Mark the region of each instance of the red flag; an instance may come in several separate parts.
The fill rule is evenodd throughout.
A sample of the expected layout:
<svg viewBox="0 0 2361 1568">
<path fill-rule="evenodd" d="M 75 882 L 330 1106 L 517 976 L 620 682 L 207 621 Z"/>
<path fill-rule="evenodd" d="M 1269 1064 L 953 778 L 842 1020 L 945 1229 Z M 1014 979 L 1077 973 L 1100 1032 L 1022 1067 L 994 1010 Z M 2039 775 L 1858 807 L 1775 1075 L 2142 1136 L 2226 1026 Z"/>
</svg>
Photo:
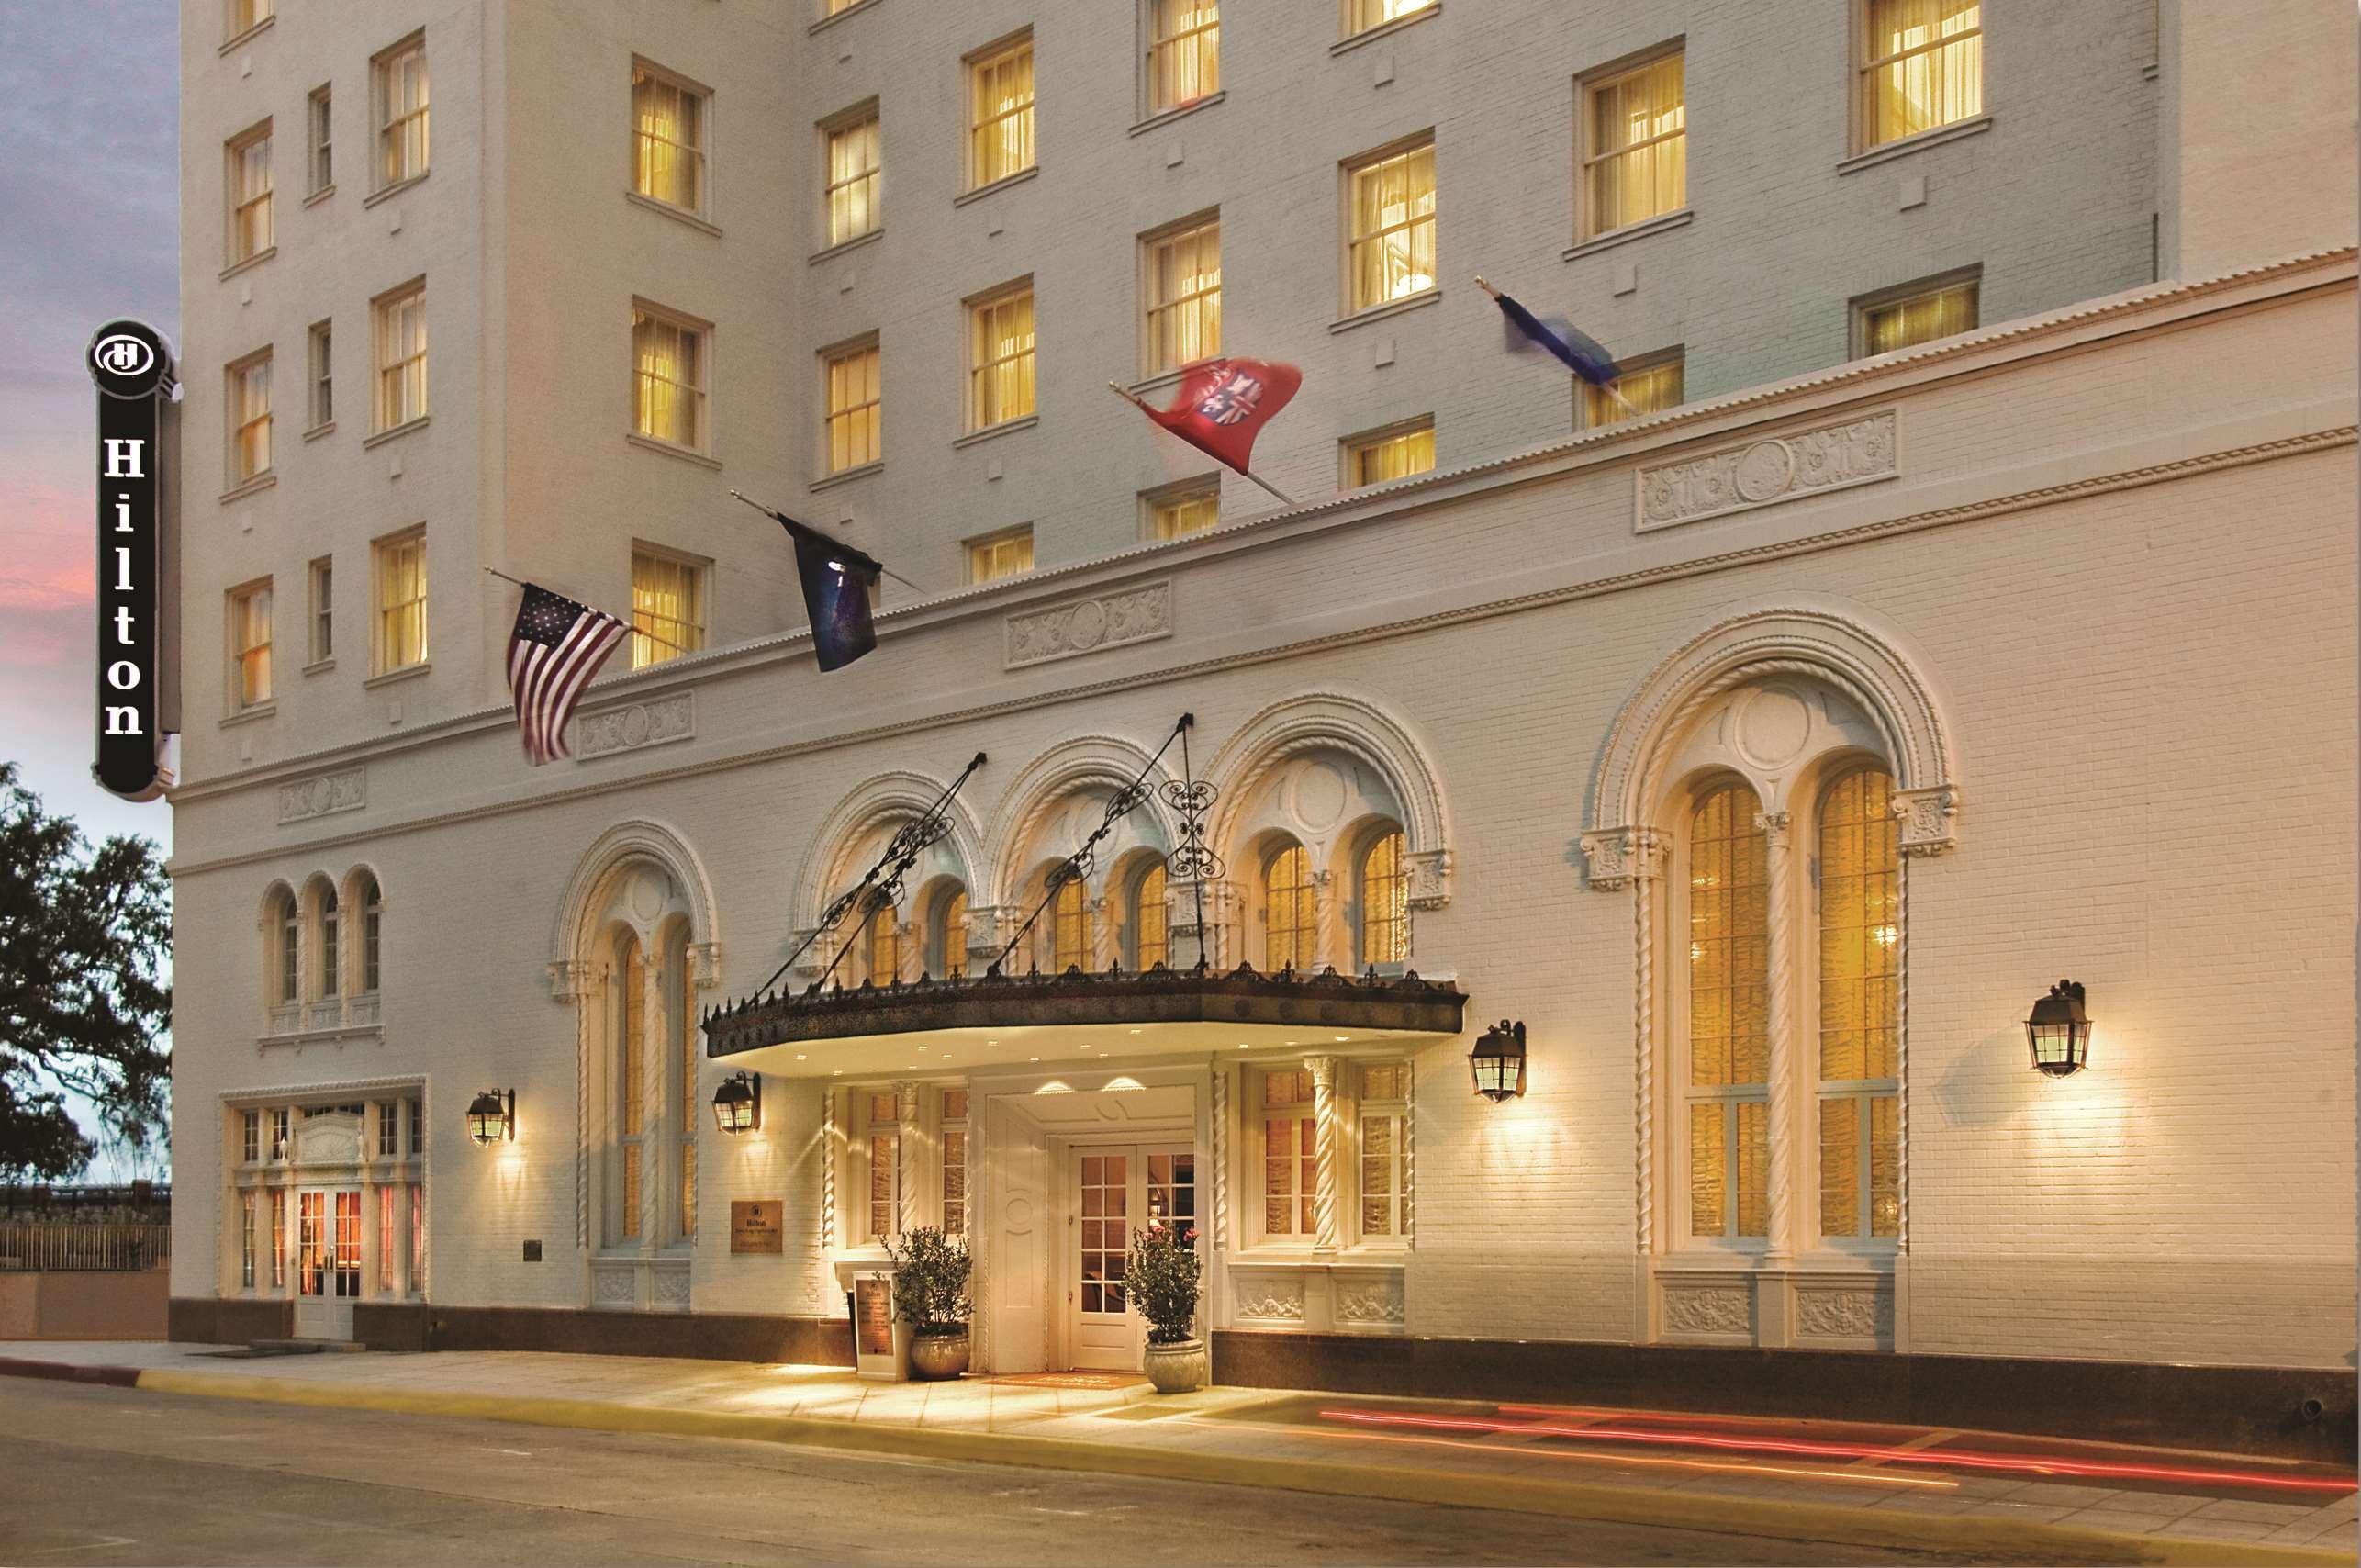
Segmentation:
<svg viewBox="0 0 2361 1568">
<path fill-rule="evenodd" d="M 1220 359 L 1192 367 L 1181 380 L 1175 403 L 1164 411 L 1140 405 L 1151 420 L 1241 474 L 1247 474 L 1252 444 L 1261 427 L 1290 401 L 1301 386 L 1302 373 L 1295 365 L 1243 359 Z"/>
</svg>

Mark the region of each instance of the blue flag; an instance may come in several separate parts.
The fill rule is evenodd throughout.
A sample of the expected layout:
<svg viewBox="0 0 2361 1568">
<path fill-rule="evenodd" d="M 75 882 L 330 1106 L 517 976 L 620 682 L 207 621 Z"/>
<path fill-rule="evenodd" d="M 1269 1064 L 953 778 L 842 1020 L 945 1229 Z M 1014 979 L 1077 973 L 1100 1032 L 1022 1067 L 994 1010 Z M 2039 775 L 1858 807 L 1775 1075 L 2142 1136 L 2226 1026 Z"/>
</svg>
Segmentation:
<svg viewBox="0 0 2361 1568">
<path fill-rule="evenodd" d="M 817 666 L 823 672 L 832 671 L 856 660 L 876 647 L 868 595 L 884 569 L 878 562 L 780 512 L 771 514 L 784 526 L 794 542 L 799 577 L 814 639 Z"/>
<path fill-rule="evenodd" d="M 1561 317 L 1539 319 L 1511 296 L 1494 290 L 1493 295 L 1505 318 L 1505 333 L 1508 347 L 1516 353 L 1543 352 L 1557 359 L 1589 384 L 1604 387 L 1613 382 L 1618 374 L 1612 356 L 1598 343 Z"/>
</svg>

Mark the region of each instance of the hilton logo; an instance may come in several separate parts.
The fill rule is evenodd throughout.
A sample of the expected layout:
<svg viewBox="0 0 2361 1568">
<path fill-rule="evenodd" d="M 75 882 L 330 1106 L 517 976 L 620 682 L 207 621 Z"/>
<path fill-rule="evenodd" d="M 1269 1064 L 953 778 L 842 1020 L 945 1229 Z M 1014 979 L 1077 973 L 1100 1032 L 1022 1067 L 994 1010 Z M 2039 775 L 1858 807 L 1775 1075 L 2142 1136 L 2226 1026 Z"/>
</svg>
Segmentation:
<svg viewBox="0 0 2361 1568">
<path fill-rule="evenodd" d="M 163 542 L 160 502 L 172 476 L 165 472 L 162 406 L 174 396 L 169 348 L 159 332 L 140 321 L 117 320 L 100 328 L 88 345 L 87 363 L 97 390 L 98 691 L 95 777 L 106 789 L 129 800 L 154 800 L 173 782 L 169 761 L 178 719 L 165 677 L 167 652 L 161 631 Z"/>
</svg>

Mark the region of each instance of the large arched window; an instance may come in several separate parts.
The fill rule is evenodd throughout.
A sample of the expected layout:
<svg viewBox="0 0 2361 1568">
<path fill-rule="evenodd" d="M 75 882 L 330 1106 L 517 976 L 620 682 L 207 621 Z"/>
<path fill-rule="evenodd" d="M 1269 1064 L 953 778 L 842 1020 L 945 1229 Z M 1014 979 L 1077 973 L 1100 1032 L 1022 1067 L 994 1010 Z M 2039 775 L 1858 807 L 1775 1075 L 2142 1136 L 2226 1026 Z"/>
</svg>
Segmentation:
<svg viewBox="0 0 2361 1568">
<path fill-rule="evenodd" d="M 890 904 L 877 908 L 868 918 L 865 938 L 867 974 L 872 983 L 880 986 L 891 984 L 900 975 L 900 942 L 896 910 Z"/>
<path fill-rule="evenodd" d="M 1265 968 L 1273 972 L 1284 969 L 1311 969 L 1316 963 L 1316 891 L 1308 854 L 1301 845 L 1292 843 L 1270 856 L 1264 867 Z"/>
<path fill-rule="evenodd" d="M 1767 847 L 1756 795 L 1746 784 L 1731 781 L 1710 786 L 1695 799 L 1688 819 L 1688 1070 L 1684 1087 L 1687 1104 L 1689 1230 L 1695 1237 L 1762 1237 L 1767 1234 L 1769 1027 L 1767 1002 L 1769 926 Z"/>
<path fill-rule="evenodd" d="M 361 913 L 360 991 L 364 995 L 373 995 L 380 990 L 380 955 L 382 900 L 379 885 L 374 874 L 364 871 L 359 878 L 358 898 Z"/>
<path fill-rule="evenodd" d="M 1819 1024 L 1818 1075 L 1820 1234 L 1831 1239 L 1896 1237 L 1899 1229 L 1898 1081 L 1900 919 L 1897 821 L 1890 810 L 1893 779 L 1881 769 L 1863 767 L 1841 775 L 1821 798 L 1818 839 Z"/>
<path fill-rule="evenodd" d="M 1133 969 L 1142 972 L 1168 960 L 1169 940 L 1166 904 L 1167 873 L 1161 862 L 1149 865 L 1133 882 L 1130 918 Z"/>
<path fill-rule="evenodd" d="M 1094 952 L 1093 922 L 1081 879 L 1076 879 L 1061 885 L 1053 901 L 1049 919 L 1051 972 L 1063 973 L 1069 967 L 1090 969 Z"/>
<path fill-rule="evenodd" d="M 274 1002 L 283 1006 L 297 1003 L 300 997 L 300 919 L 297 902 L 292 891 L 283 890 L 277 896 L 273 913 L 274 972 L 272 996 Z"/>
<path fill-rule="evenodd" d="M 318 993 L 323 999 L 336 999 L 341 992 L 341 917 L 337 892 L 333 885 L 323 882 L 319 887 L 318 898 L 319 945 Z"/>
<path fill-rule="evenodd" d="M 613 1107 L 618 1158 L 610 1182 L 608 1233 L 609 1244 L 637 1240 L 643 1234 L 641 1197 L 646 1114 L 644 1090 L 647 964 L 643 947 L 634 935 L 621 934 L 616 946 L 614 992 L 616 1003 Z"/>
<path fill-rule="evenodd" d="M 1397 828 L 1372 836 L 1361 855 L 1357 874 L 1360 956 L 1364 967 L 1400 963 L 1408 956 L 1407 879 L 1404 858 L 1404 835 Z"/>
<path fill-rule="evenodd" d="M 937 895 L 934 902 L 928 935 L 929 971 L 947 977 L 962 977 L 966 974 L 968 935 L 968 895 L 964 886 L 954 884 Z"/>
</svg>

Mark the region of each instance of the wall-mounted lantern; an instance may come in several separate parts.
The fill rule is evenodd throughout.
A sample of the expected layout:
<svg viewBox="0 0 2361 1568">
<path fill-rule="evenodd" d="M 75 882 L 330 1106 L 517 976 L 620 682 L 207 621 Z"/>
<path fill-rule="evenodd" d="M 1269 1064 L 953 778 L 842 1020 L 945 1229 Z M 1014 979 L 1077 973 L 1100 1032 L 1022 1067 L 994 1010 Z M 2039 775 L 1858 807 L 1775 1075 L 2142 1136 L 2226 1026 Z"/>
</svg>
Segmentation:
<svg viewBox="0 0 2361 1568">
<path fill-rule="evenodd" d="M 2025 1025 L 2033 1068 L 2045 1074 L 2064 1078 L 2087 1065 L 2091 1024 L 2085 1008 L 2085 988 L 2081 983 L 2062 980 L 2034 1003 Z"/>
<path fill-rule="evenodd" d="M 487 1147 L 497 1141 L 513 1140 L 515 1134 L 515 1092 L 511 1091 L 486 1091 L 476 1095 L 466 1110 L 466 1124 L 470 1137 L 480 1146 Z"/>
<path fill-rule="evenodd" d="M 1525 1024 L 1504 1019 L 1483 1032 L 1469 1057 L 1476 1092 L 1496 1103 L 1526 1093 L 1527 1058 Z"/>
<path fill-rule="evenodd" d="M 742 1070 L 726 1080 L 717 1088 L 711 1103 L 717 1127 L 725 1134 L 737 1134 L 760 1128 L 761 1123 L 761 1095 L 759 1077 Z"/>
</svg>

